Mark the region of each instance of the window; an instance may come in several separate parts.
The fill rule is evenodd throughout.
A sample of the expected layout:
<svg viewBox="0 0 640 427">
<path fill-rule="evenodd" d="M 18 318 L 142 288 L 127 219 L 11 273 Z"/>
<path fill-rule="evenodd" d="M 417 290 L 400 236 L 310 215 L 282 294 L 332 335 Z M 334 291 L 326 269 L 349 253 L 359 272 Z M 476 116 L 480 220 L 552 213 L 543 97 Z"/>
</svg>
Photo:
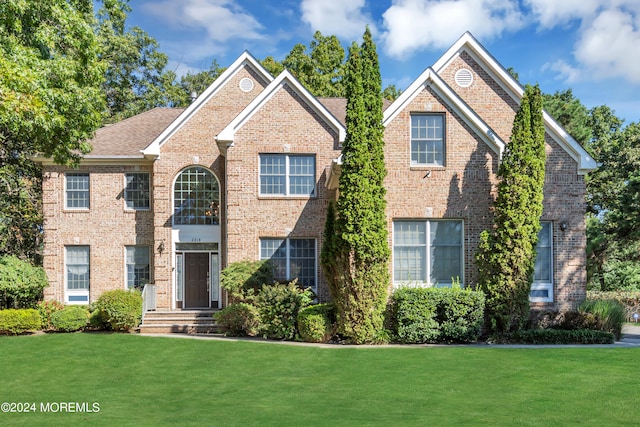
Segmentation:
<svg viewBox="0 0 640 427">
<path fill-rule="evenodd" d="M 299 285 L 316 288 L 316 243 L 315 239 L 302 239 L 292 238 L 286 239 L 268 238 L 264 238 L 260 240 L 260 258 L 263 260 L 270 260 L 273 268 L 274 276 L 275 280 L 292 280 L 298 278 Z"/>
<path fill-rule="evenodd" d="M 149 246 L 126 246 L 126 282 L 127 288 L 141 288 L 145 284 L 150 282 L 150 255 Z"/>
<path fill-rule="evenodd" d="M 538 235 L 538 242 L 535 249 L 537 253 L 534 268 L 534 278 L 531 289 L 530 298 L 530 302 L 553 302 L 553 259 L 552 230 L 553 232 L 552 222 L 541 222 L 541 229 Z"/>
<path fill-rule="evenodd" d="M 125 176 L 126 185 L 124 194 L 125 200 L 125 205 L 127 209 L 150 209 L 150 175 L 147 173 L 126 173 Z"/>
<path fill-rule="evenodd" d="M 260 195 L 267 195 L 298 196 L 315 196 L 315 157 L 310 155 L 286 155 L 262 154 L 260 157 Z"/>
<path fill-rule="evenodd" d="M 90 273 L 90 251 L 89 246 L 67 246 L 65 249 L 65 264 L 66 286 L 66 301 L 69 303 L 89 303 Z"/>
<path fill-rule="evenodd" d="M 444 115 L 440 114 L 413 114 L 411 117 L 411 165 L 444 166 L 444 153 L 445 149 L 444 132 Z"/>
<path fill-rule="evenodd" d="M 176 180 L 174 187 L 174 211 L 173 222 L 177 225 L 185 224 L 196 225 L 206 225 L 219 224 L 219 213 L 220 193 L 218 180 L 211 172 L 202 167 L 191 167 L 182 171 Z"/>
<path fill-rule="evenodd" d="M 428 286 L 451 286 L 453 280 L 463 282 L 463 226 L 462 221 L 454 220 L 440 220 L 406 221 L 394 221 L 393 228 L 393 247 L 394 283 L 413 283 L 424 284 Z"/>
<path fill-rule="evenodd" d="M 89 209 L 90 205 L 89 177 L 89 173 L 67 173 L 65 177 L 66 179 L 66 208 L 73 209 Z"/>
</svg>

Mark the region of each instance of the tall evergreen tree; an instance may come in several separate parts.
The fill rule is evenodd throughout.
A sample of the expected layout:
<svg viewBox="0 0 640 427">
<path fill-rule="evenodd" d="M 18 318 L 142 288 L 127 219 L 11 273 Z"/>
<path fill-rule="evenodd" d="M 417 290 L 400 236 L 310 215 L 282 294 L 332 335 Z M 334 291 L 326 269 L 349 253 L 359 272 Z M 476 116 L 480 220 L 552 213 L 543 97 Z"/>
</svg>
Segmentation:
<svg viewBox="0 0 640 427">
<path fill-rule="evenodd" d="M 526 323 L 529 313 L 529 296 L 532 280 L 535 257 L 535 250 L 543 206 L 543 192 L 546 158 L 541 94 L 538 86 L 528 85 L 515 118 L 510 142 L 503 156 L 498 173 L 499 182 L 497 198 L 494 205 L 494 227 L 492 231 L 485 230 L 481 235 L 479 247 L 476 257 L 479 271 L 479 285 L 486 295 L 486 315 L 488 326 L 492 331 L 500 333 L 521 329 Z"/>
<path fill-rule="evenodd" d="M 379 339 L 382 329 L 389 282 L 388 264 L 389 254 L 386 214 L 385 190 L 382 184 L 386 173 L 384 161 L 383 143 L 381 79 L 375 45 L 367 27 L 362 46 L 358 47 L 355 43 L 350 47 L 346 76 L 347 109 L 346 114 L 347 134 L 342 153 L 343 164 L 339 184 L 339 195 L 335 225 L 336 235 L 328 241 L 334 253 L 335 270 L 330 278 L 334 301 L 337 307 L 339 331 L 357 343 L 374 342 Z M 323 257 L 325 264 L 328 257 Z"/>
</svg>

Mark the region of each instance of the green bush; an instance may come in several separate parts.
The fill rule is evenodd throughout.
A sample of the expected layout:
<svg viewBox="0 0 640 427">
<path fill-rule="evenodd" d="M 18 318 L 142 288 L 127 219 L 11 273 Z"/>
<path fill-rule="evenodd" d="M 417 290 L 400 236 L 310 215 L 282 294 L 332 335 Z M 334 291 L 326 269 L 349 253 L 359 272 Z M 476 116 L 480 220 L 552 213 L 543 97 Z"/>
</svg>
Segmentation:
<svg viewBox="0 0 640 427">
<path fill-rule="evenodd" d="M 51 323 L 54 328 L 59 331 L 72 332 L 80 330 L 87 326 L 88 323 L 89 313 L 86 307 L 82 306 L 69 306 L 51 314 Z"/>
<path fill-rule="evenodd" d="M 37 309 L 7 309 L 5 310 L 0 310 L 0 333 L 19 334 L 29 331 L 35 331 L 41 328 L 41 318 Z"/>
<path fill-rule="evenodd" d="M 35 308 L 38 302 L 43 299 L 43 290 L 48 284 L 45 272 L 43 268 L 34 266 L 29 263 L 14 256 L 5 256 L 0 258 L 0 309 L 9 308 Z"/>
<path fill-rule="evenodd" d="M 623 305 L 619 302 L 615 300 L 585 300 L 580 306 L 578 310 L 595 315 L 598 321 L 598 329 L 603 331 L 612 333 L 618 340 L 621 336 L 622 326 L 625 321 L 625 310 Z"/>
<path fill-rule="evenodd" d="M 225 308 L 214 314 L 214 317 L 217 323 L 224 328 L 226 336 L 256 336 L 260 324 L 257 308 L 247 303 L 235 303 Z"/>
<path fill-rule="evenodd" d="M 327 303 L 323 304 L 318 304 L 302 308 L 299 312 L 297 318 L 297 326 L 301 341 L 318 343 L 323 342 L 327 342 L 333 334 L 333 326 L 335 319 L 335 310 L 333 304 Z"/>
<path fill-rule="evenodd" d="M 65 305 L 58 301 L 42 301 L 37 304 L 37 308 L 40 314 L 43 329 L 48 330 L 53 329 L 51 322 L 51 315 L 56 312 L 62 310 Z"/>
<path fill-rule="evenodd" d="M 220 276 L 220 286 L 227 291 L 232 302 L 247 302 L 251 300 L 265 284 L 271 284 L 274 282 L 273 273 L 271 265 L 267 260 L 259 261 L 254 261 L 246 260 L 232 263 L 221 271 Z"/>
<path fill-rule="evenodd" d="M 587 291 L 587 300 L 615 300 L 621 303 L 625 309 L 625 317 L 627 322 L 634 322 L 635 320 L 633 316 L 635 313 L 640 315 L 640 291 L 611 291 L 607 292 L 595 291 Z"/>
<path fill-rule="evenodd" d="M 399 341 L 405 343 L 464 342 L 469 342 L 477 340 L 481 333 L 483 321 L 484 305 L 484 294 L 478 291 L 456 288 L 433 288 L 405 287 L 396 290 L 392 297 L 392 325 Z"/>
<path fill-rule="evenodd" d="M 91 322 L 92 326 L 100 321 L 105 323 L 109 329 L 116 331 L 127 331 L 138 326 L 140 324 L 142 316 L 142 297 L 140 292 L 136 290 L 114 290 L 103 293 L 98 299 L 95 304 L 95 310 L 98 313 L 92 313 L 92 318 Z"/>
<path fill-rule="evenodd" d="M 311 290 L 307 289 L 303 289 L 297 286 L 297 280 L 285 285 L 279 284 L 263 286 L 256 298 L 256 306 L 259 313 L 261 324 L 261 332 L 266 338 L 273 339 L 294 340 L 297 335 L 297 317 L 300 310 L 305 307 L 311 304 L 313 294 Z"/>
<path fill-rule="evenodd" d="M 489 341 L 490 343 L 501 344 L 534 344 L 538 345 L 547 344 L 609 344 L 614 343 L 614 336 L 612 333 L 603 331 L 583 329 L 575 330 L 549 329 L 530 329 L 516 332 L 497 335 L 493 336 Z"/>
</svg>

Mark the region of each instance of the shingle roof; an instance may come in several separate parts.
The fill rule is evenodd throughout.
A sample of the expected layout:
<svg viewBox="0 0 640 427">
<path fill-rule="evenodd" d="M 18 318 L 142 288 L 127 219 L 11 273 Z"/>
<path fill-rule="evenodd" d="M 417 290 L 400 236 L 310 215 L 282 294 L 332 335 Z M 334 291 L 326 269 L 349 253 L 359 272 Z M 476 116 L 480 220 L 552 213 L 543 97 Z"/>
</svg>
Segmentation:
<svg viewBox="0 0 640 427">
<path fill-rule="evenodd" d="M 181 108 L 156 108 L 128 118 L 117 123 L 105 126 L 97 130 L 95 136 L 90 142 L 94 149 L 85 157 L 124 156 L 138 156 L 143 157 L 140 151 L 145 148 L 168 126 L 185 110 Z"/>
<path fill-rule="evenodd" d="M 346 108 L 347 98 L 340 98 L 318 97 L 317 100 L 324 105 L 335 118 L 339 120 L 342 125 L 346 125 Z M 386 99 L 383 99 L 383 111 L 387 109 L 391 104 L 392 102 Z"/>
</svg>

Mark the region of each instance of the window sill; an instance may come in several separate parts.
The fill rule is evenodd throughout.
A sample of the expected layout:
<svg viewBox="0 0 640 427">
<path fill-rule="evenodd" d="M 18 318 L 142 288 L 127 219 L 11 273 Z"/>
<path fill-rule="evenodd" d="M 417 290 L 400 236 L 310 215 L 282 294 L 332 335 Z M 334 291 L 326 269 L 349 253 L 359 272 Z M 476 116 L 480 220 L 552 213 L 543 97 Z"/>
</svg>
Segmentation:
<svg viewBox="0 0 640 427">
<path fill-rule="evenodd" d="M 409 170 L 416 171 L 432 171 L 430 170 L 441 171 L 446 170 L 446 167 L 441 165 L 411 165 Z"/>
<path fill-rule="evenodd" d="M 259 195 L 258 198 L 260 200 L 310 200 L 318 198 L 316 197 L 318 196 L 312 195 L 313 196 L 295 195 Z"/>
</svg>

